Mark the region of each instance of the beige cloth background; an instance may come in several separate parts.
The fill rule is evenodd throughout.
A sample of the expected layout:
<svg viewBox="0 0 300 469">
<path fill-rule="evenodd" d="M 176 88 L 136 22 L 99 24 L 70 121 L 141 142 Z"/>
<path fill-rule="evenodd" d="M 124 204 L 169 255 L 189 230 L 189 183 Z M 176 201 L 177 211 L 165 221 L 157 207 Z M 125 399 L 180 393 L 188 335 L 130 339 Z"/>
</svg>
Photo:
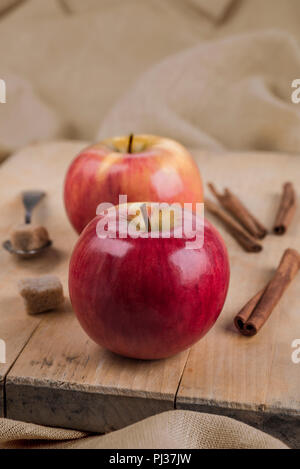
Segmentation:
<svg viewBox="0 0 300 469">
<path fill-rule="evenodd" d="M 22 0 L 0 0 L 0 13 L 4 13 L 8 11 L 10 8 L 14 6 Z"/>
<path fill-rule="evenodd" d="M 246 149 L 297 152 L 300 148 L 300 107 L 292 103 L 291 98 L 292 89 L 290 85 L 300 71 L 300 50 L 296 42 L 284 33 L 275 31 L 254 33 L 232 37 L 225 40 L 204 43 L 168 58 L 141 77 L 124 99 L 119 102 L 103 122 L 98 135 L 100 140 L 109 134 L 145 133 L 160 134 L 175 138 L 187 145 L 206 149 Z"/>
<path fill-rule="evenodd" d="M 161 448 L 170 449 L 288 449 L 284 444 L 270 436 L 251 427 L 229 418 L 187 411 L 171 411 L 154 416 L 123 429 L 103 436 L 88 436 L 78 432 L 47 428 L 35 425 L 1 419 L 0 420 L 0 449 L 25 448 L 96 449 L 157 449 Z M 60 443 L 56 440 L 65 440 Z M 6 440 L 2 445 L 1 440 Z M 52 444 L 49 440 L 53 440 Z"/>
<path fill-rule="evenodd" d="M 42 100 L 29 82 L 11 73 L 5 73 L 2 68 L 1 73 L 1 78 L 5 80 L 6 86 L 6 104 L 1 104 L 0 109 L 0 162 L 17 148 L 39 140 L 48 140 L 60 138 L 68 134 L 67 125 L 55 110 Z"/>
<path fill-rule="evenodd" d="M 176 0 L 26 0 L 22 2 L 11 0 L 0 0 L 0 47 L 1 61 L 0 78 L 6 77 L 9 92 L 7 105 L 0 105 L 0 158 L 33 141 L 72 136 L 84 139 L 93 139 L 116 134 L 142 131 L 168 135 L 188 145 L 220 150 L 224 149 L 300 151 L 299 123 L 300 107 L 291 103 L 291 80 L 300 77 L 299 26 L 300 0 Z M 36 441 L 25 444 L 23 440 L 56 440 L 81 439 L 67 443 L 43 443 L 44 446 L 122 448 L 135 447 L 198 448 L 267 448 L 284 447 L 280 442 L 238 422 L 221 417 L 176 411 L 156 416 L 107 436 L 85 437 L 82 433 L 44 428 L 0 419 L 0 438 L 3 446 L 39 446 Z"/>
<path fill-rule="evenodd" d="M 58 134 L 93 140 L 99 135 L 113 135 L 115 131 L 126 133 L 130 123 L 130 130 L 137 132 L 141 125 L 149 131 L 155 128 L 161 133 L 165 132 L 189 145 L 200 144 L 207 148 L 274 149 L 298 151 L 299 139 L 292 130 L 298 121 L 299 106 L 290 104 L 290 82 L 299 75 L 299 31 L 300 4 L 299 0 L 185 0 L 84 0 L 24 0 L 2 18 L 0 30 L 1 69 L 12 72 L 30 83 L 36 93 L 57 115 Z M 167 92 L 161 103 L 160 116 L 155 108 L 164 88 Z M 132 86 L 137 88 L 143 96 L 128 91 Z M 31 127 L 35 127 L 38 116 L 30 118 Z M 128 96 L 140 100 L 129 104 Z M 274 33 L 259 34 L 273 27 Z M 5 106 L 0 106 L 0 116 L 5 113 Z M 116 115 L 120 109 L 121 114 L 117 125 Z M 260 123 L 269 128 L 263 133 Z M 290 38 L 283 36 L 281 31 L 289 33 Z M 29 133 L 23 144 L 33 137 Z M 136 118 L 141 120 L 135 130 Z M 45 139 L 42 133 L 35 139 Z M 115 104 L 114 115 L 110 112 Z M 67 134 L 69 127 L 74 131 Z"/>
</svg>

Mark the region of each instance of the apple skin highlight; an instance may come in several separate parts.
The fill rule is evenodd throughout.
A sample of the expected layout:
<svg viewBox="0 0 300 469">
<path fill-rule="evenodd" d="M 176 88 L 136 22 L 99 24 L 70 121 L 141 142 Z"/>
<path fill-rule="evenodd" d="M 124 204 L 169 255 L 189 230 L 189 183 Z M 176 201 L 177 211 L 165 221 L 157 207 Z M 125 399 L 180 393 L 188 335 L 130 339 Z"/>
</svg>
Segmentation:
<svg viewBox="0 0 300 469">
<path fill-rule="evenodd" d="M 205 335 L 215 323 L 222 310 L 227 295 L 230 273 L 227 251 L 223 240 L 215 228 L 207 220 L 204 225 L 205 237 L 203 248 L 186 249 L 186 238 L 154 239 L 133 238 L 119 239 L 98 239 L 96 229 L 99 217 L 95 217 L 83 231 L 72 254 L 69 272 L 69 291 L 73 308 L 83 329 L 98 345 L 123 356 L 140 359 L 159 359 L 171 356 L 191 346 Z"/>
<path fill-rule="evenodd" d="M 96 208 L 101 203 L 106 202 L 119 205 L 119 195 L 126 195 L 128 202 L 150 201 L 155 202 L 178 203 L 182 204 L 187 203 L 195 204 L 203 202 L 203 193 L 201 177 L 197 166 L 192 157 L 184 147 L 175 141 L 164 138 L 147 135 L 138 135 L 133 137 L 132 146 L 132 153 L 127 153 L 129 137 L 119 137 L 107 140 L 83 150 L 71 164 L 65 179 L 64 192 L 64 201 L 67 214 L 72 225 L 79 234 L 96 215 Z"/>
</svg>

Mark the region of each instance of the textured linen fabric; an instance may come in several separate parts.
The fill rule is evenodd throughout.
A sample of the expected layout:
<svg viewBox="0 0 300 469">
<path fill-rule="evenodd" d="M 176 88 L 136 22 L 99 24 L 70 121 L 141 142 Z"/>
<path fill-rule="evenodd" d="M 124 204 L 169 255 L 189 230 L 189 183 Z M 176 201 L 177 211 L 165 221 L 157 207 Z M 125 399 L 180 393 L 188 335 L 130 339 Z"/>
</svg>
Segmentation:
<svg viewBox="0 0 300 469">
<path fill-rule="evenodd" d="M 207 36 L 207 31 L 212 28 L 211 22 L 201 18 L 184 14 L 184 8 L 170 8 L 170 2 L 133 0 L 105 2 L 99 1 L 101 7 L 79 14 L 68 14 L 57 8 L 58 2 L 47 1 L 45 7 L 46 15 L 40 5 L 46 2 L 39 0 L 28 0 L 17 8 L 2 21 L 0 29 L 0 45 L 1 67 L 10 70 L 29 81 L 41 98 L 54 108 L 63 119 L 74 128 L 74 137 L 93 140 L 96 136 L 100 121 L 104 119 L 113 104 L 146 69 L 171 54 L 194 45 Z M 22 30 L 22 42 L 16 32 Z M 31 125 L 38 119 L 37 113 Z"/>
<path fill-rule="evenodd" d="M 100 436 L 90 436 L 79 432 L 42 427 L 37 425 L 23 423 L 0 419 L 0 448 L 4 449 L 15 448 L 101 449 L 129 449 L 133 448 L 140 449 L 157 449 L 161 448 L 168 449 L 288 449 L 286 445 L 274 438 L 245 424 L 226 417 L 199 413 L 190 411 L 170 411 L 151 417 L 121 430 Z M 56 440 L 65 440 L 60 443 Z"/>
<path fill-rule="evenodd" d="M 9 72 L 3 72 L 3 68 L 1 72 L 1 78 L 6 82 L 6 103 L 0 105 L 0 162 L 9 154 L 22 147 L 35 142 L 56 139 L 68 135 L 67 126 L 55 110 L 40 98 L 29 82 Z"/>
<path fill-rule="evenodd" d="M 300 152 L 299 115 L 300 107 L 290 102 L 290 82 L 299 76 L 300 0 L 188 0 L 125 0 L 27 0 L 1 17 L 0 40 L 1 70 L 12 70 L 16 83 L 20 83 L 22 100 L 13 100 L 0 107 L 0 155 L 4 156 L 16 148 L 33 140 L 48 139 L 62 134 L 66 136 L 69 122 L 75 127 L 77 137 L 86 138 L 107 137 L 119 133 L 146 131 L 171 136 L 190 146 L 213 149 L 261 149 Z M 0 444 L 4 447 L 18 447 L 180 448 L 285 448 L 281 442 L 248 426 L 228 418 L 182 411 L 176 411 L 149 418 L 130 427 L 104 436 L 88 436 L 80 432 L 43 427 L 0 419 Z M 0 0 L 0 13 L 15 0 Z M 23 102 L 23 112 L 20 124 L 18 109 Z M 32 115 L 25 114 L 27 109 L 36 109 Z M 264 32 L 269 27 L 278 28 L 272 32 Z M 135 83 L 134 88 L 128 92 L 128 87 Z M 8 129 L 1 137 L 1 129 Z"/>
<path fill-rule="evenodd" d="M 292 82 L 298 75 L 300 68 L 300 50 L 297 43 L 288 34 L 275 31 L 269 31 L 235 36 L 222 40 L 203 43 L 166 59 L 141 77 L 131 90 L 112 110 L 101 125 L 98 138 L 102 140 L 106 135 L 127 134 L 132 132 L 158 134 L 174 138 L 187 145 L 205 149 L 266 150 L 293 152 L 300 152 L 300 107 L 291 102 Z"/>
<path fill-rule="evenodd" d="M 299 139 L 294 136 L 294 115 L 300 108 L 290 102 L 290 82 L 299 75 L 299 52 L 295 53 L 290 50 L 299 51 L 299 28 L 300 2 L 296 0 L 186 0 L 96 0 L 46 0 L 26 0 L 2 17 L 0 32 L 1 67 L 29 81 L 36 94 L 56 112 L 66 125 L 60 127 L 65 136 L 69 123 L 74 129 L 73 137 L 95 140 L 97 135 L 113 136 L 116 128 L 122 133 L 135 123 L 135 114 L 142 118 L 138 124 L 150 132 L 154 125 L 151 121 L 157 119 L 156 128 L 161 135 L 170 127 L 171 136 L 181 139 L 190 146 L 199 143 L 206 148 L 251 149 L 299 150 Z M 165 84 L 178 91 L 177 76 L 180 84 L 177 107 L 169 109 L 168 93 L 163 97 L 160 115 L 148 105 L 153 93 Z M 139 102 L 127 102 L 128 108 L 123 112 L 123 97 L 134 83 L 141 87 L 139 76 L 148 69 L 154 80 L 162 79 L 160 87 L 146 80 L 143 95 Z M 122 109 L 118 125 L 110 113 L 112 106 L 118 102 L 116 109 Z M 262 33 L 269 27 L 277 28 L 270 39 L 262 40 Z M 252 40 L 245 46 L 245 32 L 253 32 Z M 293 44 L 287 54 L 290 60 L 286 61 L 284 56 L 288 41 Z M 249 130 L 244 114 L 253 115 Z M 37 112 L 30 121 L 32 128 L 39 119 Z M 12 129 L 16 129 L 17 115 L 10 123 Z M 283 35 L 280 30 L 291 33 L 292 40 Z M 185 104 L 184 99 L 195 104 L 191 109 Z M 282 106 L 288 104 L 291 111 L 286 113 Z M 162 76 L 157 71 L 163 59 Z M 192 57 L 182 63 L 178 61 L 188 55 Z M 257 136 L 254 126 L 262 128 Z M 15 32 L 22 31 L 22 41 Z M 158 103 L 154 96 L 153 107 Z M 220 38 L 220 42 L 212 42 L 216 38 Z M 176 65 L 178 74 L 173 73 Z M 223 50 L 226 56 L 222 61 Z M 247 68 L 248 59 L 251 66 Z"/>
<path fill-rule="evenodd" d="M 22 1 L 23 0 L 0 0 L 0 14 L 1 14 L 6 11 L 10 8 L 17 5 L 18 3 Z"/>
<path fill-rule="evenodd" d="M 216 22 L 220 22 L 224 17 L 234 2 L 234 0 L 208 0 L 210 1 L 204 0 L 187 0 L 196 7 L 197 7 L 205 14 Z"/>
<path fill-rule="evenodd" d="M 198 8 L 200 12 L 205 14 L 209 17 L 215 21 L 220 21 L 224 16 L 226 12 L 229 8 L 234 2 L 234 0 L 185 0 L 184 4 L 188 7 L 193 5 L 196 9 Z M 71 13 L 79 13 L 93 10 L 96 11 L 96 10 L 103 11 L 103 9 L 123 2 L 124 6 L 124 0 L 61 0 L 68 8 Z M 177 0 L 164 0 L 164 1 L 170 8 Z M 146 0 L 148 4 L 151 2 L 154 4 L 159 2 L 162 3 L 161 0 Z M 140 3 L 145 0 L 138 0 Z"/>
</svg>

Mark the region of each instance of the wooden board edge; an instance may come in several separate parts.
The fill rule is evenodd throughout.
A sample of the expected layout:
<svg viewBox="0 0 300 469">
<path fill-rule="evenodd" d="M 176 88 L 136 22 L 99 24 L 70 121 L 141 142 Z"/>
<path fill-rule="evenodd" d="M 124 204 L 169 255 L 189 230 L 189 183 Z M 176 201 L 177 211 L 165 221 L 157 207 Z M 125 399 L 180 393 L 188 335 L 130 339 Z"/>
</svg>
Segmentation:
<svg viewBox="0 0 300 469">
<path fill-rule="evenodd" d="M 152 391 L 124 388 L 120 388 L 113 386 L 109 387 L 109 386 L 102 387 L 100 382 L 99 385 L 83 384 L 71 382 L 54 381 L 50 379 L 46 379 L 40 380 L 36 378 L 18 376 L 13 374 L 13 366 L 6 376 L 6 382 L 17 387 L 20 386 L 28 386 L 41 388 L 45 388 L 51 390 L 59 389 L 63 391 L 74 392 L 78 392 L 101 395 L 108 395 L 118 397 L 128 397 L 146 399 L 152 399 L 156 401 L 171 401 L 175 404 L 176 391 L 169 393 L 161 393 Z"/>
<path fill-rule="evenodd" d="M 31 331 L 23 344 L 16 353 L 15 357 L 13 359 L 6 370 L 0 377 L 0 418 L 2 418 L 6 417 L 6 381 L 7 377 L 15 364 L 30 341 L 32 337 L 37 329 L 39 324 L 42 321 L 39 321 Z"/>
<path fill-rule="evenodd" d="M 179 410 L 187 410 L 210 414 L 219 415 L 231 418 L 240 421 L 271 435 L 282 441 L 288 446 L 296 449 L 300 447 L 300 414 L 293 414 L 283 411 L 270 412 L 263 409 L 257 410 L 238 407 L 235 408 L 226 406 L 218 405 L 211 403 L 191 402 L 190 400 L 180 399 L 176 396 L 175 404 L 175 408 Z"/>
<path fill-rule="evenodd" d="M 6 417 L 10 419 L 33 423 L 48 426 L 66 428 L 95 433 L 105 433 L 119 429 L 156 414 L 174 409 L 174 399 L 162 400 L 145 398 L 137 396 L 121 396 L 90 392 L 42 386 L 41 387 L 31 384 L 19 384 L 7 377 L 5 390 L 6 396 Z"/>
</svg>

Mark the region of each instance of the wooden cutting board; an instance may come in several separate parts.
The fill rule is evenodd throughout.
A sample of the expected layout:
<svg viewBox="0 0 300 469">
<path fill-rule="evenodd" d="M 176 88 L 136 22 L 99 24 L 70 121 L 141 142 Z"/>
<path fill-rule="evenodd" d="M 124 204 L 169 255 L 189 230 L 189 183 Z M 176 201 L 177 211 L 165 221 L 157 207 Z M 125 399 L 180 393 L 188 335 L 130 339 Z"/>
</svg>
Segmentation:
<svg viewBox="0 0 300 469">
<path fill-rule="evenodd" d="M 98 432 L 105 432 L 125 426 L 153 414 L 175 408 L 216 413 L 231 416 L 271 433 L 296 447 L 300 445 L 300 365 L 292 362 L 292 342 L 300 337 L 300 276 L 294 281 L 267 324 L 257 336 L 249 339 L 238 335 L 233 326 L 233 317 L 243 304 L 269 280 L 285 248 L 292 247 L 300 250 L 300 210 L 288 233 L 281 238 L 270 235 L 264 242 L 264 251 L 258 254 L 246 254 L 215 220 L 210 218 L 220 230 L 228 246 L 232 273 L 229 294 L 223 311 L 215 326 L 205 338 L 189 350 L 167 360 L 144 362 L 117 357 L 94 344 L 81 329 L 73 313 L 69 300 L 62 310 L 34 317 L 27 316 L 17 290 L 18 278 L 49 273 L 55 273 L 62 279 L 67 297 L 68 261 L 77 236 L 70 226 L 65 214 L 62 199 L 63 178 L 69 163 L 85 144 L 81 142 L 59 142 L 28 147 L 12 157 L 0 167 L 0 231 L 1 241 L 6 239 L 10 228 L 23 219 L 20 192 L 26 189 L 44 189 L 48 195 L 33 214 L 36 221 L 47 225 L 55 246 L 41 257 L 33 260 L 18 260 L 4 251 L 0 250 L 0 338 L 6 342 L 6 364 L 0 364 L 0 414 L 9 418 L 42 424 Z M 300 158 L 296 156 L 251 153 L 215 154 L 193 151 L 205 181 L 212 181 L 219 187 L 230 186 L 268 227 L 272 226 L 283 182 L 291 180 L 300 188 Z"/>
</svg>

